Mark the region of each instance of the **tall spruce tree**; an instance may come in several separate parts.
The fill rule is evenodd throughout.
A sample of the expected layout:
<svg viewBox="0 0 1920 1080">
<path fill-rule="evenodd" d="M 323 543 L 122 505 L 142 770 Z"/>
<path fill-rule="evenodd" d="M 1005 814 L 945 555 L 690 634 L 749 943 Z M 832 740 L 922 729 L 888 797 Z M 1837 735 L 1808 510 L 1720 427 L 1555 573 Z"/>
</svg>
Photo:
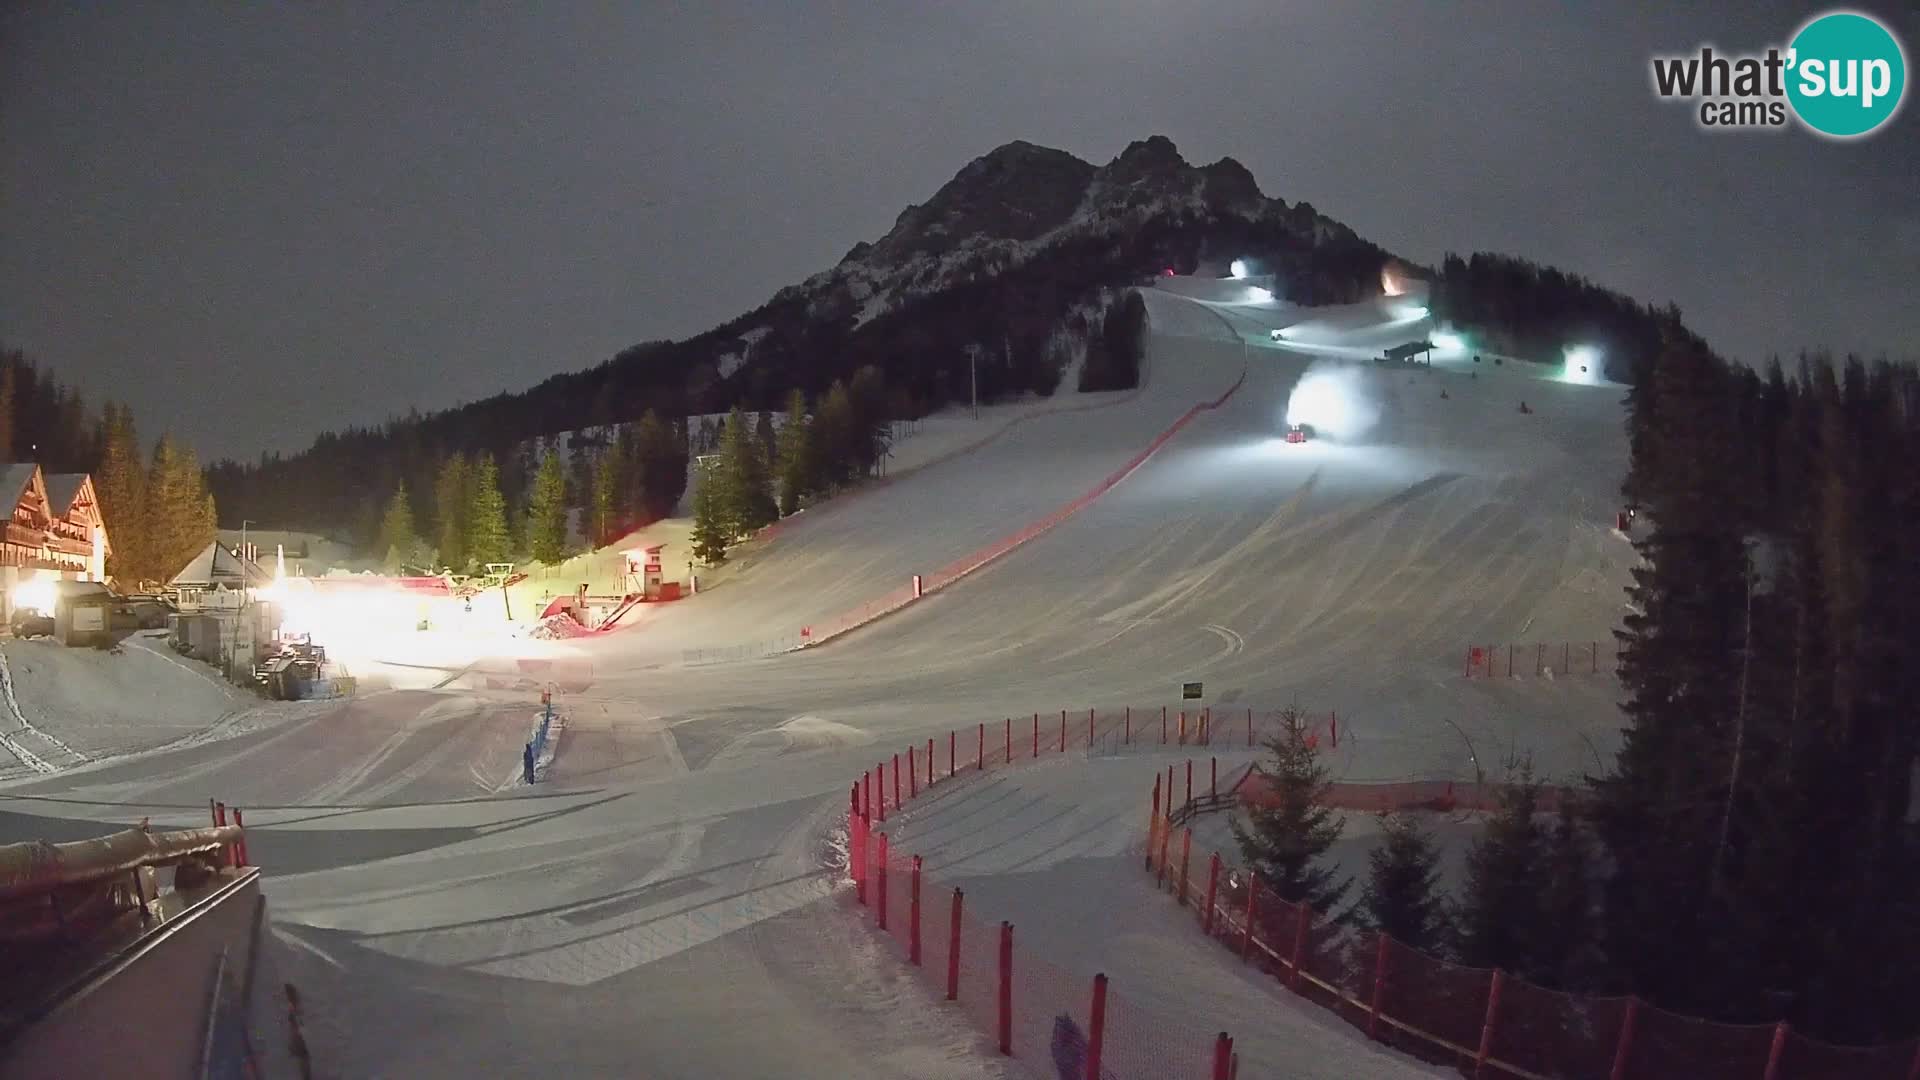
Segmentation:
<svg viewBox="0 0 1920 1080">
<path fill-rule="evenodd" d="M 784 516 L 797 512 L 811 475 L 809 422 L 806 399 L 802 391 L 794 389 L 789 396 L 785 422 L 779 433 L 777 459 L 779 512 Z"/>
<path fill-rule="evenodd" d="M 399 573 L 417 558 L 419 544 L 410 500 L 405 483 L 401 480 L 389 502 L 383 518 L 379 541 L 375 549 L 382 551 L 384 566 L 388 573 Z"/>
<path fill-rule="evenodd" d="M 732 536 L 749 534 L 778 518 L 777 508 L 770 492 L 769 471 L 758 441 L 751 432 L 743 411 L 736 407 L 729 415 L 722 439 L 721 462 L 722 519 Z"/>
<path fill-rule="evenodd" d="M 513 546 L 508 524 L 506 503 L 499 485 L 498 469 L 491 454 L 482 452 L 476 460 L 472 482 L 472 493 L 467 516 L 468 523 L 467 550 L 470 559 L 479 564 L 508 562 L 511 557 Z"/>
<path fill-rule="evenodd" d="M 1362 892 L 1361 911 L 1366 925 L 1411 948 L 1432 952 L 1446 941 L 1449 929 L 1445 899 L 1439 888 L 1439 852 L 1433 833 L 1422 826 L 1417 818 L 1408 813 L 1386 813 L 1380 814 L 1381 838 L 1369 855 L 1369 873 Z"/>
<path fill-rule="evenodd" d="M 471 480 L 464 455 L 456 452 L 447 457 L 441 465 L 435 479 L 434 495 L 438 557 L 441 564 L 456 571 L 467 569 L 468 515 L 472 501 Z"/>
<path fill-rule="evenodd" d="M 703 470 L 695 489 L 694 498 L 694 523 L 690 539 L 694 556 L 710 567 L 725 563 L 731 535 L 725 516 L 723 484 L 719 482 L 721 470 L 716 467 Z"/>
<path fill-rule="evenodd" d="M 593 546 L 598 547 L 607 544 L 619 535 L 625 517 L 621 503 L 625 475 L 623 455 L 616 443 L 601 450 L 594 464 L 588 514 Z"/>
<path fill-rule="evenodd" d="M 1614 772 L 1597 783 L 1593 818 L 1615 866 L 1607 887 L 1606 919 L 1609 949 L 1636 989 L 1671 1007 L 1700 1009 L 1718 993 L 1701 982 L 1709 970 L 1726 971 L 1734 960 L 1720 931 L 1728 924 L 1714 901 L 1713 869 L 1734 754 L 1748 579 L 1742 528 L 1724 497 L 1738 445 L 1723 366 L 1697 342 L 1670 337 L 1651 374 L 1650 402 L 1636 413 L 1641 449 L 1659 468 L 1641 475 L 1642 497 L 1650 512 L 1651 531 L 1635 543 L 1643 564 L 1634 569 L 1625 628 L 1617 632 L 1627 722 Z"/>
<path fill-rule="evenodd" d="M 1307 718 L 1298 710 L 1290 706 L 1278 714 L 1280 732 L 1265 743 L 1268 755 L 1260 766 L 1270 788 L 1270 800 L 1231 819 L 1230 828 L 1250 868 L 1269 889 L 1288 902 L 1308 904 L 1327 917 L 1343 917 L 1346 912 L 1335 912 L 1351 885 L 1351 880 L 1338 877 L 1336 869 L 1322 860 L 1344 830 L 1344 820 L 1324 804 L 1331 787 L 1328 771 L 1310 740 Z"/>
<path fill-rule="evenodd" d="M 1538 940 L 1541 933 L 1540 905 L 1545 886 L 1543 833 L 1537 821 L 1538 787 L 1525 767 L 1511 773 L 1500 795 L 1499 806 L 1467 853 L 1466 880 L 1458 911 L 1460 958 L 1470 966 L 1498 968 L 1531 977 L 1537 968 Z"/>
<path fill-rule="evenodd" d="M 15 365 L 9 360 L 0 363 L 0 461 L 10 462 L 15 460 L 15 444 L 16 382 Z"/>
<path fill-rule="evenodd" d="M 530 494 L 528 546 L 533 559 L 552 566 L 565 558 L 568 538 L 567 471 L 557 450 L 549 448 L 543 457 Z"/>
<path fill-rule="evenodd" d="M 146 474 L 142 464 L 141 447 L 130 410 L 111 404 L 107 407 L 106 434 L 96 485 L 102 515 L 113 549 L 108 561 L 108 572 L 130 592 L 147 573 L 150 546 L 145 519 L 145 500 Z"/>
</svg>

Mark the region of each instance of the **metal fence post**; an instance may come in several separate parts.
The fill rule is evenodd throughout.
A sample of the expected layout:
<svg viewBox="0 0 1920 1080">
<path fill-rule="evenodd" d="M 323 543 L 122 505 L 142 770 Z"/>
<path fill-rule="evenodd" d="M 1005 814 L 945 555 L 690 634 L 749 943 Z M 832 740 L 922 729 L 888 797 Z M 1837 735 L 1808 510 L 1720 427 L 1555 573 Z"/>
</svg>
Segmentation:
<svg viewBox="0 0 1920 1080">
<path fill-rule="evenodd" d="M 1214 852 L 1210 857 L 1209 875 L 1202 918 L 1203 933 L 1212 937 L 1214 911 L 1221 860 L 1218 852 Z"/>
<path fill-rule="evenodd" d="M 1217 756 L 1210 758 L 1210 768 L 1209 791 L 1209 796 L 1217 796 L 1218 792 L 1217 783 L 1218 779 L 1217 772 Z"/>
<path fill-rule="evenodd" d="M 950 1001 L 957 1000 L 959 983 L 960 947 L 961 943 L 963 896 L 962 890 L 957 887 L 953 891 L 951 902 L 950 917 L 946 999 Z"/>
<path fill-rule="evenodd" d="M 907 752 L 908 771 L 909 797 L 917 799 L 918 789 L 918 772 L 916 760 L 916 748 L 910 745 Z"/>
<path fill-rule="evenodd" d="M 1626 1080 L 1627 1070 L 1640 1003 L 1638 997 L 1629 997 L 1618 1039 L 1609 1080 Z M 1916 1057 L 1916 1062 L 1920 1065 L 1920 1057 Z"/>
<path fill-rule="evenodd" d="M 1298 905 L 1298 917 L 1291 961 L 1292 969 L 1290 973 L 1289 986 L 1297 993 L 1303 981 L 1304 955 L 1309 937 L 1309 932 L 1314 912 L 1310 905 L 1303 900 Z"/>
<path fill-rule="evenodd" d="M 1032 756 L 1037 759 L 1038 754 L 1039 734 L 1038 714 L 1037 712 L 1032 715 Z"/>
<path fill-rule="evenodd" d="M 949 777 L 953 778 L 957 772 L 957 731 L 950 731 L 949 748 Z"/>
<path fill-rule="evenodd" d="M 1059 741 L 1059 752 L 1064 753 L 1066 749 L 1068 717 L 1068 711 L 1062 708 Z"/>
<path fill-rule="evenodd" d="M 1368 1019 L 1367 1034 L 1370 1039 L 1378 1039 L 1378 1024 L 1383 1002 L 1391 938 L 1384 933 L 1379 933 L 1376 951 L 1374 981 Z"/>
<path fill-rule="evenodd" d="M 1788 1030 L 1788 1022 L 1782 1019 L 1775 1026 L 1767 1062 L 1764 1073 L 1764 1080 L 1779 1080 L 1781 1063 L 1787 1042 Z"/>
<path fill-rule="evenodd" d="M 1013 924 L 1004 920 L 1000 925 L 998 976 L 998 1039 L 1000 1052 L 1005 1056 L 1011 1056 L 1012 992 Z"/>
<path fill-rule="evenodd" d="M 903 807 L 901 796 L 900 771 L 900 759 L 898 753 L 892 756 L 893 772 L 894 803 L 897 810 Z"/>
<path fill-rule="evenodd" d="M 922 961 L 921 934 L 921 901 L 922 857 L 917 854 L 912 857 L 910 889 L 909 960 L 915 966 L 920 966 Z"/>
<path fill-rule="evenodd" d="M 1232 1041 L 1227 1032 L 1223 1031 L 1216 1036 L 1211 1075 L 1213 1080 L 1229 1080 L 1232 1061 Z"/>
<path fill-rule="evenodd" d="M 1089 1080 L 1103 1080 L 1101 1072 L 1101 1062 L 1105 1023 L 1105 1007 L 1108 978 L 1103 972 L 1094 976 L 1092 1000 L 1089 1017 L 1089 1030 L 1085 1077 Z"/>
<path fill-rule="evenodd" d="M 876 883 L 876 908 L 878 929 L 887 929 L 888 869 L 888 838 L 886 832 L 876 833 L 879 874 Z"/>
<path fill-rule="evenodd" d="M 935 753 L 935 743 L 933 738 L 929 736 L 926 754 L 927 760 L 927 769 L 926 786 L 931 787 L 935 781 L 935 767 L 934 763 Z"/>
<path fill-rule="evenodd" d="M 1130 705 L 1125 707 L 1123 735 L 1123 745 L 1130 745 L 1131 725 L 1131 710 Z"/>
<path fill-rule="evenodd" d="M 1498 1010 L 1504 984 L 1504 972 L 1495 968 L 1489 991 L 1487 1007 L 1473 1073 L 1474 1080 L 1480 1080 L 1485 1074 L 1485 1067 L 1489 1057 L 1498 1019 Z"/>
</svg>

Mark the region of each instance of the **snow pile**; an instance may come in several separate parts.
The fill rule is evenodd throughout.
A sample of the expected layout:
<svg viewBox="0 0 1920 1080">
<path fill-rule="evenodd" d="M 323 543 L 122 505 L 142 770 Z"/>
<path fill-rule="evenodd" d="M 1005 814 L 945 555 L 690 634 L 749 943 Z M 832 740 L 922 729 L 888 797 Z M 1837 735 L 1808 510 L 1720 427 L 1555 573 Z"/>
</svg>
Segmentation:
<svg viewBox="0 0 1920 1080">
<path fill-rule="evenodd" d="M 538 640 L 562 640 L 586 636 L 592 633 L 569 614 L 564 612 L 557 612 L 538 621 L 527 633 L 527 637 Z"/>
</svg>

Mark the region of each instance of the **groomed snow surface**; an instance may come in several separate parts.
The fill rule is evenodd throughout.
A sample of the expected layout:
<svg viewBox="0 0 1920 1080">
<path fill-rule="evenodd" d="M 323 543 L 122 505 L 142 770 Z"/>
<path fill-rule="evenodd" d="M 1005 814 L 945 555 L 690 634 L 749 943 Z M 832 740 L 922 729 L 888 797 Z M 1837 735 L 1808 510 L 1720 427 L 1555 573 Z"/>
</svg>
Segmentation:
<svg viewBox="0 0 1920 1080">
<path fill-rule="evenodd" d="M 1616 687 L 1609 675 L 1465 680 L 1460 665 L 1468 643 L 1608 639 L 1632 552 L 1610 529 L 1624 458 L 1618 388 L 1566 385 L 1511 366 L 1358 367 L 1381 416 L 1363 443 L 1281 441 L 1290 389 L 1312 365 L 1414 336 L 1382 305 L 1326 313 L 1350 345 L 1280 346 L 1266 331 L 1301 319 L 1280 304 L 1206 304 L 1146 289 L 1154 333 L 1141 392 L 1047 403 L 1081 408 L 987 418 L 910 474 L 822 505 L 745 550 L 698 598 L 641 608 L 617 631 L 563 642 L 436 633 L 381 649 L 377 688 L 344 703 L 263 708 L 146 641 L 113 655 L 22 641 L 4 646 L 25 723 L 87 756 L 4 781 L 0 839 L 73 838 L 151 816 L 154 826 L 202 824 L 208 797 L 246 808 L 251 855 L 265 870 L 272 926 L 257 978 L 256 1043 L 284 1056 L 282 983 L 299 986 L 321 1076 L 1013 1076 L 985 1040 L 850 912 L 836 833 L 852 778 L 909 744 L 1016 715 L 1176 702 L 1182 681 L 1203 681 L 1206 704 L 1224 712 L 1299 703 L 1342 716 L 1337 770 L 1344 779 L 1469 778 L 1519 750 L 1549 779 L 1593 768 L 1617 738 Z M 1031 772 L 926 851 L 940 873 L 1019 922 L 1024 946 L 1083 978 L 1104 967 L 1127 998 L 1204 1032 L 1230 1028 L 1252 1075 L 1417 1075 L 1419 1069 L 1216 956 L 1177 910 L 1126 869 L 1155 762 L 1067 758 Z M 1201 414 L 1133 475 L 1073 517 L 951 588 L 815 650 L 732 662 L 687 663 L 688 650 L 740 655 L 861 604 L 1044 517 L 1094 486 L 1195 404 L 1215 399 L 1246 375 L 1222 408 Z M 540 688 L 556 684 L 565 726 L 543 783 L 513 784 Z"/>
</svg>

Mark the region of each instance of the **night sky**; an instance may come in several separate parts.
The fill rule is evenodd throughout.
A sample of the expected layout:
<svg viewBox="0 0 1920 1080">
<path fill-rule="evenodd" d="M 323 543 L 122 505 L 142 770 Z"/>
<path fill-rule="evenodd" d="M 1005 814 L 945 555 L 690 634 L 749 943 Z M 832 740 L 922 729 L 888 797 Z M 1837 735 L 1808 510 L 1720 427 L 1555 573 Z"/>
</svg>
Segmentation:
<svg viewBox="0 0 1920 1080">
<path fill-rule="evenodd" d="M 1871 139 L 1842 145 L 1798 130 L 1710 135 L 1650 91 L 1649 54 L 1780 45 L 1819 5 L 1652 6 L 1109 0 L 817 3 L 756 4 L 210 4 L 12 5 L 0 21 L 0 336 L 99 399 L 131 402 L 147 437 L 171 428 L 209 457 L 298 449 L 321 430 L 525 387 L 553 372 L 589 366 L 640 340 L 688 336 L 742 312 L 881 233 L 974 157 L 1015 138 L 1062 148 L 1101 165 L 1135 139 L 1166 133 L 1192 163 L 1237 157 L 1272 195 L 1307 201 L 1393 251 L 1433 263 L 1446 251 L 1501 250 L 1560 265 L 1649 301 L 1674 301 L 1720 351 L 1745 360 L 1817 346 L 1911 359 L 1920 349 L 1920 97 Z M 1865 5 L 1889 20 L 1920 59 L 1920 17 L 1911 5 Z"/>
</svg>

